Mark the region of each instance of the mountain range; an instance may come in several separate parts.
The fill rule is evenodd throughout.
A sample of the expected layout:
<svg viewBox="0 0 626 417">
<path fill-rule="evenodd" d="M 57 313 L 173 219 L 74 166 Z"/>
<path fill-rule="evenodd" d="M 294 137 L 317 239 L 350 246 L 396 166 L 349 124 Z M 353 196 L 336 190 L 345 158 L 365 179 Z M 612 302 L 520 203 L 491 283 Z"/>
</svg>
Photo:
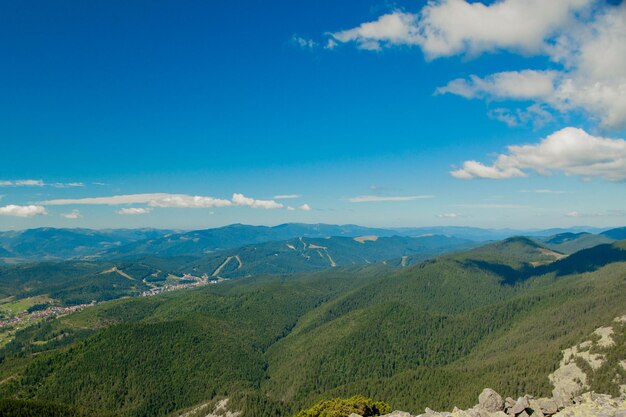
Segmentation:
<svg viewBox="0 0 626 417">
<path fill-rule="evenodd" d="M 607 242 L 626 238 L 626 228 L 606 230 L 587 227 L 577 227 L 569 229 L 524 230 L 501 229 L 485 229 L 469 227 L 434 227 L 389 229 L 364 227 L 355 225 L 337 225 L 288 223 L 271 227 L 236 224 L 212 229 L 189 231 L 181 231 L 157 229 L 114 229 L 106 230 L 45 228 L 0 232 L 0 262 L 10 263 L 30 261 L 80 259 L 109 259 L 123 257 L 154 256 L 202 256 L 212 252 L 261 243 L 283 241 L 304 237 L 314 238 L 371 236 L 382 237 L 402 236 L 406 237 L 443 236 L 477 242 L 484 242 L 522 235 L 541 239 L 561 234 L 591 234 L 604 237 Z"/>
<path fill-rule="evenodd" d="M 149 257 L 14 265 L 4 269 L 25 268 L 0 281 L 14 284 L 12 298 L 17 299 L 48 283 L 68 287 L 66 276 L 74 276 L 75 294 L 120 291 L 110 299 L 138 292 L 145 283 L 183 273 L 188 268 L 214 278 L 224 275 L 232 279 L 149 297 L 126 297 L 88 307 L 77 313 L 36 322 L 15 332 L 0 350 L 0 398 L 20 399 L 25 407 L 59 407 L 93 415 L 130 416 L 176 416 L 222 398 L 230 398 L 229 406 L 246 416 L 288 416 L 323 399 L 361 394 L 386 401 L 398 409 L 417 410 L 427 407 L 470 406 L 484 385 L 516 398 L 527 392 L 548 396 L 552 388 L 548 376 L 557 368 L 564 348 L 581 342 L 595 329 L 626 313 L 626 241 L 602 243 L 568 254 L 555 248 L 560 245 L 591 244 L 593 240 L 587 234 L 565 235 L 543 238 L 515 237 L 479 245 L 462 239 L 453 253 L 444 253 L 450 237 L 306 237 L 252 244 L 195 257 Z M 590 372 L 589 388 L 614 394 L 626 380 L 617 362 L 606 362 L 601 375 Z M 426 241 L 440 253 L 403 265 L 402 259 Z M 37 296 L 59 296 L 51 291 Z"/>
</svg>

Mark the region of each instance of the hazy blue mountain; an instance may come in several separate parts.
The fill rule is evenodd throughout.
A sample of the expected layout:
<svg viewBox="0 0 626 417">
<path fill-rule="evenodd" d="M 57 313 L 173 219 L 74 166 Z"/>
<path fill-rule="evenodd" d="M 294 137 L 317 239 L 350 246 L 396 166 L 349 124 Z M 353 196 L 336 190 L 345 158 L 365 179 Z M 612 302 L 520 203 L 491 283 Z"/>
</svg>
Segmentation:
<svg viewBox="0 0 626 417">
<path fill-rule="evenodd" d="M 433 226 L 435 227 L 399 228 L 393 228 L 398 233 L 405 236 L 420 236 L 432 234 L 450 236 L 482 242 L 494 240 L 500 240 L 516 236 L 530 236 L 534 237 L 549 236 L 567 232 L 576 233 L 582 232 L 591 233 L 599 233 L 605 229 L 583 226 L 568 228 L 536 229 L 529 230 L 511 229 L 489 229 L 473 227 L 451 226 Z"/>
<path fill-rule="evenodd" d="M 20 258 L 41 260 L 50 259 L 67 259 L 91 256 L 121 245 L 138 240 L 152 239 L 172 231 L 151 229 L 114 229 L 104 230 L 82 229 L 37 228 L 19 231 L 0 232 L 0 257 Z"/>
<path fill-rule="evenodd" d="M 619 227 L 621 228 L 616 228 L 605 231 L 601 233 L 604 236 L 614 240 L 622 240 L 626 239 L 626 227 Z"/>
</svg>

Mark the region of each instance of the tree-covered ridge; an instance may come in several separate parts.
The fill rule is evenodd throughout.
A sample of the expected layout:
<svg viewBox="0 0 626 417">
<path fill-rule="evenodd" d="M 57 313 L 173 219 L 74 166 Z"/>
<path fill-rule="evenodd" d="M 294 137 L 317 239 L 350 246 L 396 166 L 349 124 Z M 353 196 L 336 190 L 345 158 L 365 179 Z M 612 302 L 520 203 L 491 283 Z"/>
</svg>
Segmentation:
<svg viewBox="0 0 626 417">
<path fill-rule="evenodd" d="M 148 298 L 119 300 L 20 332 L 15 340 L 2 350 L 0 374 L 2 396 L 65 402 L 133 416 L 164 415 L 221 397 L 230 397 L 232 409 L 242 411 L 243 416 L 291 415 L 324 399 L 361 394 L 386 401 L 395 408 L 407 410 L 469 405 L 485 385 L 511 396 L 531 391 L 539 395 L 551 389 L 547 376 L 558 365 L 562 348 L 575 344 L 600 325 L 621 314 L 626 302 L 626 264 L 612 254 L 623 252 L 621 243 L 599 248 L 591 269 L 587 251 L 546 265 L 542 247 L 516 240 L 501 243 L 494 255 L 484 250 L 446 256 L 398 271 L 382 264 L 291 276 L 255 277 L 204 288 Z M 511 281 L 494 264 L 525 272 L 522 279 Z M 567 274 L 563 262 L 588 266 Z"/>
</svg>

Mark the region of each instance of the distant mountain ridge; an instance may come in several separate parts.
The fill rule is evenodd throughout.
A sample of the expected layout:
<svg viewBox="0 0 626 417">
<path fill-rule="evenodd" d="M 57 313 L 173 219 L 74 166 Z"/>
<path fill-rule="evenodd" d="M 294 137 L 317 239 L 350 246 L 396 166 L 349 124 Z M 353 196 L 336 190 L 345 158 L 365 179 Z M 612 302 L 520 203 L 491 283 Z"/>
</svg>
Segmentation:
<svg viewBox="0 0 626 417">
<path fill-rule="evenodd" d="M 282 274 L 320 270 L 339 266 L 362 265 L 379 262 L 388 262 L 398 267 L 405 267 L 437 255 L 473 247 L 477 244 L 468 240 L 443 236 L 405 237 L 399 236 L 379 237 L 372 235 L 360 237 L 297 238 L 278 242 L 268 242 L 211 253 L 184 267 L 183 271 L 192 274 L 206 274 L 217 277 L 228 278 L 265 274 Z"/>
<path fill-rule="evenodd" d="M 57 228 L 37 228 L 20 231 L 12 231 L 0 232 L 0 257 L 20 258 L 42 260 L 79 258 L 96 254 L 117 246 L 127 244 L 134 241 L 154 238 L 174 231 L 154 229 L 110 229 L 100 230 L 76 228 L 71 229 Z"/>
<path fill-rule="evenodd" d="M 51 260 L 88 259 L 95 257 L 101 259 L 111 259 L 119 257 L 155 256 L 203 256 L 216 251 L 232 249 L 253 244 L 282 241 L 303 237 L 316 238 L 372 236 L 382 237 L 401 236 L 409 237 L 442 236 L 479 242 L 494 241 L 520 235 L 529 236 L 556 250 L 569 253 L 601 243 L 605 243 L 626 238 L 626 228 L 606 230 L 589 227 L 575 227 L 568 229 L 553 229 L 528 231 L 509 229 L 487 229 L 456 226 L 409 228 L 377 228 L 349 225 L 287 223 L 274 226 L 256 226 L 237 224 L 203 230 L 185 231 L 154 229 L 110 229 L 104 230 L 43 228 L 0 232 L 0 264 L 4 258 L 5 262 Z M 547 242 L 543 239 L 560 235 L 562 242 Z"/>
</svg>

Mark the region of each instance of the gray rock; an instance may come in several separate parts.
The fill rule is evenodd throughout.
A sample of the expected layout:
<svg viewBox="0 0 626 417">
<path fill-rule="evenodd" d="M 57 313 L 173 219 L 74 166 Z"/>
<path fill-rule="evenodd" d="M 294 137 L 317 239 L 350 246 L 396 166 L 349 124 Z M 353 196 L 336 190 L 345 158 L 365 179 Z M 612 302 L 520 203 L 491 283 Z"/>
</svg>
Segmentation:
<svg viewBox="0 0 626 417">
<path fill-rule="evenodd" d="M 531 399 L 529 400 L 530 406 L 532 410 L 532 417 L 545 417 L 545 416 L 537 400 Z"/>
<path fill-rule="evenodd" d="M 557 413 L 558 411 L 558 406 L 555 400 L 546 398 L 540 398 L 536 400 L 535 400 L 544 415 L 552 415 Z"/>
<path fill-rule="evenodd" d="M 362 416 L 355 413 L 352 413 L 348 416 L 351 417 L 362 417 Z"/>
<path fill-rule="evenodd" d="M 413 417 L 410 413 L 402 411 L 396 410 L 388 414 L 386 414 L 380 417 Z"/>
<path fill-rule="evenodd" d="M 527 397 L 519 397 L 515 405 L 509 410 L 509 414 L 513 414 L 517 415 L 523 412 L 524 412 L 525 409 L 530 408 L 530 405 Z"/>
<path fill-rule="evenodd" d="M 479 405 L 491 413 L 504 410 L 504 402 L 501 396 L 496 392 L 492 389 L 486 387 L 479 396 Z"/>
</svg>

